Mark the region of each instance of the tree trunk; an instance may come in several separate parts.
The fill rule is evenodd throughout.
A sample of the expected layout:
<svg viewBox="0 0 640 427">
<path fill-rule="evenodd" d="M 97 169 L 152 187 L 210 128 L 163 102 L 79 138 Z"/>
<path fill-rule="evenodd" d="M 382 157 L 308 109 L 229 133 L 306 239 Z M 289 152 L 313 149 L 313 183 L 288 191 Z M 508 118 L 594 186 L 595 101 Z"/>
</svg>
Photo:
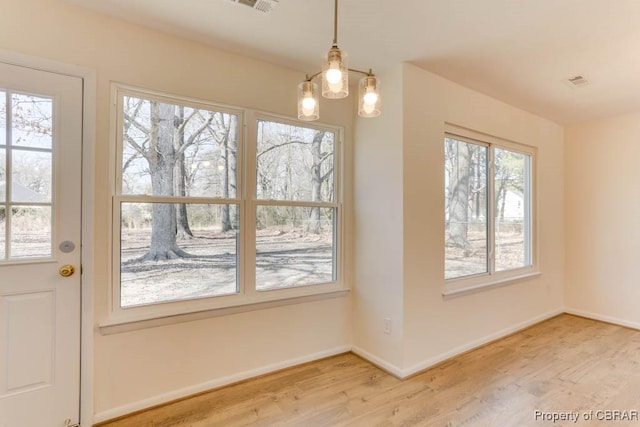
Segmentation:
<svg viewBox="0 0 640 427">
<path fill-rule="evenodd" d="M 471 159 L 473 149 L 469 144 L 457 143 L 457 154 L 455 164 L 453 165 L 449 184 L 450 184 L 451 204 L 450 202 L 449 244 L 459 247 L 467 249 L 471 248 L 468 238 L 469 196 L 469 187 Z"/>
<path fill-rule="evenodd" d="M 236 189 L 237 181 L 237 116 L 230 114 L 228 123 L 225 126 L 225 135 L 221 143 L 221 148 L 223 160 L 222 180 L 223 198 L 237 197 Z M 221 231 L 225 232 L 233 230 L 238 222 L 237 213 L 237 209 L 232 209 L 229 204 L 222 205 Z"/>
<path fill-rule="evenodd" d="M 507 190 L 504 178 L 501 182 L 500 189 L 498 193 L 500 202 L 499 217 L 501 221 L 504 221 L 505 215 L 505 211 L 507 192 Z"/>
<path fill-rule="evenodd" d="M 183 106 L 178 106 L 174 124 L 175 131 L 174 146 L 175 151 L 179 153 L 176 160 L 174 172 L 175 188 L 175 196 L 187 197 L 186 186 L 186 181 L 185 158 L 184 151 L 179 150 L 186 143 L 183 124 L 185 119 Z M 176 212 L 177 239 L 192 239 L 194 236 L 190 228 L 187 213 L 186 203 L 181 203 L 177 205 Z"/>
<path fill-rule="evenodd" d="M 326 132 L 317 131 L 313 139 L 311 147 L 312 158 L 311 177 L 311 201 L 316 202 L 321 201 L 321 192 L 322 180 L 321 165 L 322 159 L 321 144 Z M 316 234 L 320 234 L 322 228 L 320 218 L 320 207 L 311 207 L 309 214 L 309 220 L 307 228 L 307 231 Z"/>
<path fill-rule="evenodd" d="M 229 158 L 228 165 L 229 170 L 228 177 L 229 187 L 233 197 L 237 197 L 237 167 L 238 163 L 237 159 L 238 143 L 238 124 L 236 115 L 230 115 L 230 127 L 228 143 L 228 154 Z M 236 209 L 232 209 L 230 216 L 230 220 L 233 227 L 237 227 L 239 220 L 238 215 L 240 210 Z"/>
<path fill-rule="evenodd" d="M 481 182 L 480 161 L 480 156 L 476 156 L 474 164 L 474 191 L 473 195 L 475 208 L 475 219 L 477 220 L 481 217 L 483 213 L 481 209 L 481 190 L 484 186 L 484 182 Z"/>
<path fill-rule="evenodd" d="M 150 149 L 147 154 L 151 173 L 152 192 L 154 196 L 174 196 L 174 170 L 176 158 L 174 143 L 174 120 L 175 106 L 153 101 L 151 105 L 151 114 Z M 147 260 L 164 260 L 190 256 L 176 245 L 176 205 L 171 203 L 152 203 L 152 230 L 150 251 L 140 259 Z"/>
</svg>

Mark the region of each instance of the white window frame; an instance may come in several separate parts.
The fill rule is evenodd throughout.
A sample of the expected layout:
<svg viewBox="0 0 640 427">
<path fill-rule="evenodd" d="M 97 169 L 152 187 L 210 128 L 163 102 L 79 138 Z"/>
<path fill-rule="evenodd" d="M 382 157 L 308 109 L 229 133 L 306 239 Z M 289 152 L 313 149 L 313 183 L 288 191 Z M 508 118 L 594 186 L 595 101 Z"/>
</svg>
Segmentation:
<svg viewBox="0 0 640 427">
<path fill-rule="evenodd" d="M 446 124 L 443 138 L 450 138 L 463 142 L 487 147 L 487 160 L 488 164 L 487 183 L 487 239 L 488 265 L 487 272 L 447 279 L 443 279 L 443 296 L 453 296 L 473 292 L 487 288 L 502 286 L 539 276 L 538 253 L 537 200 L 537 151 L 536 147 L 518 143 L 451 124 Z M 528 225 L 525 229 L 525 234 L 529 239 L 529 265 L 517 268 L 500 271 L 495 271 L 495 167 L 494 160 L 496 148 L 523 154 L 529 156 L 530 161 L 526 180 L 529 184 L 525 190 L 525 207 L 528 211 L 530 220 Z M 445 266 L 443 261 L 443 275 Z"/>
<path fill-rule="evenodd" d="M 342 249 L 341 238 L 343 234 L 342 227 L 342 193 L 343 189 L 342 182 L 342 134 L 341 129 L 334 127 L 323 126 L 271 114 L 257 112 L 253 114 L 253 118 L 250 122 L 256 137 L 249 138 L 248 143 L 252 153 L 257 153 L 257 127 L 258 121 L 269 121 L 312 129 L 329 131 L 334 133 L 334 151 L 333 168 L 334 198 L 333 202 L 319 202 L 261 199 L 257 199 L 257 184 L 252 186 L 248 210 L 250 224 L 256 224 L 257 206 L 307 207 L 335 208 L 335 220 L 333 242 L 333 257 L 335 261 L 333 274 L 336 280 L 329 282 L 321 282 L 288 289 L 298 289 L 308 287 L 323 287 L 342 282 Z M 251 172 L 250 183 L 256 184 L 257 162 L 256 155 L 249 156 L 247 170 Z M 259 290 L 255 289 L 255 275 L 250 282 L 254 284 L 253 291 L 260 293 L 279 292 L 287 289 L 273 289 Z M 254 266 L 255 264 L 255 250 L 252 253 Z M 251 237 L 255 247 L 255 234 Z M 255 273 L 255 268 L 251 268 L 251 272 Z M 252 232 L 255 233 L 255 227 L 252 227 Z"/>
<path fill-rule="evenodd" d="M 139 88 L 112 82 L 111 122 L 110 127 L 112 146 L 110 164 L 111 178 L 111 260 L 108 316 L 100 322 L 101 332 L 106 334 L 198 318 L 239 312 L 305 301 L 310 299 L 327 298 L 345 295 L 350 290 L 344 282 L 343 261 L 343 185 L 342 178 L 343 138 L 344 130 L 337 126 L 313 124 L 278 115 Z M 120 307 L 120 202 L 148 203 L 152 201 L 178 203 L 221 204 L 227 203 L 239 206 L 240 222 L 237 266 L 238 293 L 226 295 L 158 303 L 124 308 Z M 236 198 L 175 197 L 123 195 L 121 190 L 122 180 L 121 159 L 123 146 L 122 123 L 124 96 L 130 96 L 238 115 L 238 154 Z M 255 284 L 256 238 L 256 209 L 259 205 L 336 207 L 334 249 L 336 280 L 332 282 L 269 290 L 257 290 Z M 322 203 L 261 200 L 256 199 L 256 172 L 257 124 L 259 119 L 303 127 L 324 130 L 334 133 L 334 173 L 335 199 L 333 203 Z"/>
</svg>

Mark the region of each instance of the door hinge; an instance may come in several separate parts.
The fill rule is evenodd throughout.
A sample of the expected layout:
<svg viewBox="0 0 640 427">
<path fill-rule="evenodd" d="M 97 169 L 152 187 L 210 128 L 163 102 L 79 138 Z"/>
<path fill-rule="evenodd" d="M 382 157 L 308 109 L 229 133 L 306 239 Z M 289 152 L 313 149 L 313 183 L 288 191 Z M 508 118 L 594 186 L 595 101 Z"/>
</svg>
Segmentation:
<svg viewBox="0 0 640 427">
<path fill-rule="evenodd" d="M 65 427 L 80 427 L 80 424 L 78 423 L 73 423 L 71 419 L 66 419 L 65 422 Z"/>
</svg>

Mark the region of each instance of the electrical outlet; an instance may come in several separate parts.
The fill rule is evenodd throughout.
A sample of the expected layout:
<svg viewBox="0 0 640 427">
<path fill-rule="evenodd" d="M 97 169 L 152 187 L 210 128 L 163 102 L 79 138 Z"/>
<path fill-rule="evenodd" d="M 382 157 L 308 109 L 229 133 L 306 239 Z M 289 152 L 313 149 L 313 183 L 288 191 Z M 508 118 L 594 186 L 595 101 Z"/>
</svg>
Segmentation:
<svg viewBox="0 0 640 427">
<path fill-rule="evenodd" d="M 386 316 L 383 320 L 383 332 L 386 334 L 391 334 L 391 318 L 387 317 Z"/>
</svg>

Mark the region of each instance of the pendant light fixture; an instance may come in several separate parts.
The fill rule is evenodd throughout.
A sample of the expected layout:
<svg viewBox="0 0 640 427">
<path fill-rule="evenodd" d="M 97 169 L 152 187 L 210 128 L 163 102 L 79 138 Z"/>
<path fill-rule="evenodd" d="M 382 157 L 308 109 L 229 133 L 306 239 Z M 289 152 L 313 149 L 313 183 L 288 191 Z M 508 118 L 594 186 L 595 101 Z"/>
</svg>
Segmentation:
<svg viewBox="0 0 640 427">
<path fill-rule="evenodd" d="M 348 68 L 348 56 L 346 52 L 338 48 L 337 38 L 338 14 L 338 0 L 334 0 L 334 34 L 332 48 L 324 55 L 321 71 L 311 76 L 307 75 L 304 81 L 298 85 L 298 116 L 300 120 L 310 121 L 319 120 L 319 86 L 312 81 L 320 75 L 322 80 L 322 96 L 331 99 L 346 98 L 349 94 L 349 72 L 364 75 L 359 82 L 359 93 L 358 112 L 359 116 L 368 118 L 379 116 L 381 112 L 380 105 L 379 81 L 370 68 L 368 72 Z"/>
</svg>

